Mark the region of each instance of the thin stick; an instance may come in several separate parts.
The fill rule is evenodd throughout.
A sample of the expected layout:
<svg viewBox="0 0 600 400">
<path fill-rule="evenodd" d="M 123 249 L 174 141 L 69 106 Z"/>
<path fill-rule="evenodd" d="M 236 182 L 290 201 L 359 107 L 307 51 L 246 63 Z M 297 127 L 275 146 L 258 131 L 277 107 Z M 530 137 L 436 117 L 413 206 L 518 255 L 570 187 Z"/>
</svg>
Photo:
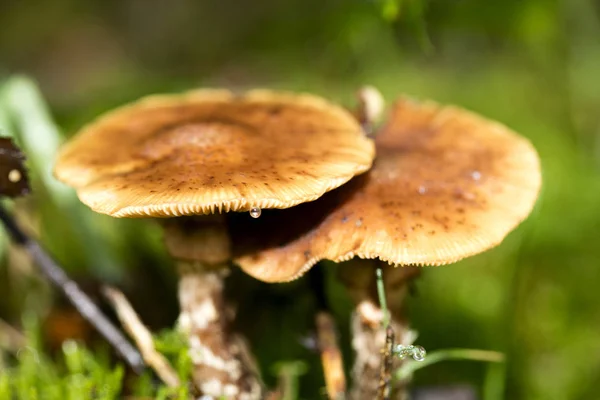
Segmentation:
<svg viewBox="0 0 600 400">
<path fill-rule="evenodd" d="M 103 287 L 104 294 L 114 307 L 118 317 L 126 331 L 133 339 L 137 345 L 145 362 L 153 369 L 161 380 L 170 387 L 180 387 L 180 381 L 176 372 L 165 357 L 155 349 L 153 338 L 150 332 L 142 322 L 137 314 L 122 292 L 112 287 Z"/>
<path fill-rule="evenodd" d="M 143 372 L 145 365 L 140 354 L 123 335 L 101 311 L 98 307 L 79 287 L 74 281 L 69 278 L 66 274 L 36 241 L 26 235 L 17 225 L 13 218 L 0 206 L 0 219 L 15 243 L 25 248 L 42 272 L 53 284 L 59 288 L 71 303 L 87 321 L 91 323 L 96 329 L 115 349 L 132 369 L 138 373 Z"/>
<path fill-rule="evenodd" d="M 345 397 L 346 387 L 346 383 L 341 352 L 338 345 L 337 338 L 337 334 L 335 328 L 335 322 L 329 313 L 322 311 L 316 315 L 316 324 L 320 354 L 325 378 L 326 388 L 329 399 L 335 400 L 340 399 Z"/>
<path fill-rule="evenodd" d="M 328 398 L 333 400 L 344 399 L 346 396 L 346 379 L 344 371 L 343 359 L 342 354 L 339 348 L 337 332 L 335 320 L 329 311 L 329 307 L 325 287 L 325 276 L 322 266 L 317 266 L 309 272 L 310 287 L 312 287 L 318 309 L 315 319 L 315 325 L 317 333 L 317 347 L 320 353 L 321 360 Z"/>
<path fill-rule="evenodd" d="M 389 400 L 391 395 L 392 370 L 393 366 L 393 351 L 395 339 L 394 331 L 391 326 L 387 326 L 386 331 L 386 337 L 385 346 L 382 352 L 382 360 L 380 374 L 380 379 L 378 391 L 378 399 Z"/>
<path fill-rule="evenodd" d="M 386 336 L 385 345 L 382 351 L 382 357 L 380 373 L 380 378 L 377 397 L 378 399 L 387 400 L 390 398 L 391 394 L 392 371 L 393 365 L 393 351 L 395 336 L 393 328 L 389 325 L 390 317 L 389 311 L 387 308 L 387 304 L 384 285 L 381 268 L 376 269 L 377 289 L 380 306 L 383 313 L 383 317 L 382 324 L 386 331 Z"/>
</svg>

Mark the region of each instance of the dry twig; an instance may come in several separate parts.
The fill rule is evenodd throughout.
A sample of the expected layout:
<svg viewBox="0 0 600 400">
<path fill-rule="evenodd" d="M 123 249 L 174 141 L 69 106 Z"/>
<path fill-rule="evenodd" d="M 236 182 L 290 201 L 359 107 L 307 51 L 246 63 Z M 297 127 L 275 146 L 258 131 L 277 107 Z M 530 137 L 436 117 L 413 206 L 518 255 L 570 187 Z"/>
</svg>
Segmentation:
<svg viewBox="0 0 600 400">
<path fill-rule="evenodd" d="M 180 386 L 180 381 L 176 372 L 165 357 L 155 349 L 153 337 L 147 327 L 142 323 L 134 309 L 123 294 L 119 290 L 109 287 L 104 287 L 103 293 L 113 305 L 118 317 L 127 333 L 132 337 L 140 351 L 144 360 L 156 373 L 161 380 L 167 385 L 171 387 L 176 387 Z"/>
<path fill-rule="evenodd" d="M 340 399 L 345 397 L 346 387 L 346 381 L 343 368 L 343 364 L 341 352 L 338 345 L 334 320 L 329 313 L 322 311 L 316 315 L 316 324 L 318 339 L 319 349 L 321 356 L 321 360 L 324 372 L 327 392 L 329 398 L 335 400 Z"/>
<path fill-rule="evenodd" d="M 142 372 L 145 366 L 139 352 L 128 342 L 124 336 L 100 310 L 97 306 L 64 271 L 36 241 L 28 236 L 19 228 L 14 220 L 4 208 L 0 205 L 0 219 L 12 239 L 17 245 L 22 246 L 50 282 L 60 289 L 65 296 L 83 317 L 93 325 L 96 329 L 113 347 L 124 359 L 131 368 L 138 373 Z"/>
<path fill-rule="evenodd" d="M 388 325 L 386 328 L 386 339 L 384 348 L 382 350 L 382 359 L 378 395 L 377 399 L 389 400 L 391 395 L 392 370 L 393 366 L 393 351 L 395 339 L 394 329 Z"/>
</svg>

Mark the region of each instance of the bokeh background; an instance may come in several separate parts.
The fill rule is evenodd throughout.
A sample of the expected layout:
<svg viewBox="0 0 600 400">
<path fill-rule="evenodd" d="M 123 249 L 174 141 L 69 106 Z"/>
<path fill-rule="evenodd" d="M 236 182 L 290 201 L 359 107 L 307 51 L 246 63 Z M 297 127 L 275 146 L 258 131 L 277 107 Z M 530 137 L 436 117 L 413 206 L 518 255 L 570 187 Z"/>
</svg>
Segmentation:
<svg viewBox="0 0 600 400">
<path fill-rule="evenodd" d="M 234 88 L 269 87 L 313 92 L 353 107 L 355 90 L 362 84 L 376 85 L 389 101 L 402 94 L 460 105 L 500 121 L 529 138 L 540 153 L 545 184 L 533 215 L 494 250 L 451 266 L 426 268 L 408 305 L 413 327 L 420 333 L 417 342 L 430 351 L 453 347 L 499 350 L 508 356 L 504 366 L 462 361 L 440 363 L 416 372 L 415 387 L 450 386 L 471 387 L 481 399 L 600 399 L 600 96 L 600 2 L 596 0 L 302 0 L 247 2 L 236 0 L 204 1 L 178 0 L 40 0 L 36 2 L 0 0 L 0 124 L 3 134 L 16 135 L 29 156 L 35 192 L 30 198 L 17 200 L 12 208 L 22 225 L 40 237 L 45 246 L 96 299 L 100 283 L 115 284 L 124 290 L 146 323 L 156 330 L 172 325 L 177 313 L 174 276 L 157 227 L 150 221 L 118 220 L 96 215 L 80 205 L 72 192 L 52 179 L 50 172 L 58 143 L 100 113 L 147 94 L 217 86 Z M 242 312 L 253 324 L 249 332 L 268 383 L 274 382 L 273 366 L 281 360 L 305 360 L 310 368 L 300 381 L 302 398 L 318 398 L 322 384 L 317 355 L 301 343 L 309 342 L 314 301 L 306 279 L 290 285 L 263 285 L 242 276 L 238 296 L 247 296 Z M 0 318 L 18 328 L 25 312 L 40 316 L 49 353 L 63 336 L 90 338 L 64 300 L 42 281 L 24 253 L 2 238 L 0 273 Z M 330 273 L 330 294 L 348 351 L 348 301 Z"/>
</svg>

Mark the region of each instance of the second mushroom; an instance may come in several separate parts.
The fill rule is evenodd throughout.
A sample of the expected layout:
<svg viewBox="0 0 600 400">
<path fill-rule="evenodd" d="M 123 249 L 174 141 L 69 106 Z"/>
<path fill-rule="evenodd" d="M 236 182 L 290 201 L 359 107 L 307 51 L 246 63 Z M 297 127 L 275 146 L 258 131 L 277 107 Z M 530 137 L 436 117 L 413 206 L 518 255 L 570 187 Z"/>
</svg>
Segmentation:
<svg viewBox="0 0 600 400">
<path fill-rule="evenodd" d="M 402 343 L 410 345 L 411 335 L 401 313 L 402 299 L 406 293 L 407 283 L 419 270 L 411 266 L 440 265 L 452 263 L 494 247 L 531 212 L 541 185 L 540 165 L 537 153 L 529 142 L 504 126 L 456 107 L 442 106 L 432 102 L 419 102 L 404 98 L 395 103 L 387 120 L 375 137 L 377 156 L 372 170 L 315 201 L 286 210 L 268 212 L 259 220 L 254 221 L 242 216 L 233 220 L 236 261 L 246 273 L 266 282 L 285 282 L 297 279 L 320 260 L 349 261 L 339 266 L 341 277 L 356 304 L 353 326 L 353 345 L 357 353 L 353 371 L 354 386 L 350 397 L 354 399 L 376 399 L 379 382 L 380 352 L 385 340 L 385 332 L 380 328 L 383 315 L 376 299 L 374 269 L 385 263 L 406 268 L 384 268 L 393 328 Z M 402 398 L 402 389 L 396 388 L 396 398 Z"/>
</svg>

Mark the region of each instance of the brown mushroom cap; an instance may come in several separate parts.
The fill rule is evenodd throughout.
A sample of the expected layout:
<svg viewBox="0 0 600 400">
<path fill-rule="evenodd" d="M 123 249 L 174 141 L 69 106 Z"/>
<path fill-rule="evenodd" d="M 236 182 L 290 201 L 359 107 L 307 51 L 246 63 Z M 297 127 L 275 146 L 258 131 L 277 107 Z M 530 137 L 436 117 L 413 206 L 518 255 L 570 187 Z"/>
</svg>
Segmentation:
<svg viewBox="0 0 600 400">
<path fill-rule="evenodd" d="M 394 105 L 390 118 L 376 137 L 377 156 L 372 170 L 316 201 L 289 209 L 264 214 L 260 219 L 251 221 L 243 216 L 236 217 L 232 223 L 233 244 L 238 243 L 235 260 L 245 272 L 263 281 L 280 282 L 296 279 L 317 262 L 324 259 L 340 262 L 356 256 L 362 258 L 378 258 L 394 265 L 439 265 L 451 263 L 494 247 L 531 212 L 542 183 L 537 153 L 529 142 L 503 126 L 456 107 L 443 107 L 431 102 L 418 103 L 407 99 L 402 99 Z"/>
<path fill-rule="evenodd" d="M 252 208 L 285 208 L 316 199 L 328 191 L 341 185 L 370 167 L 374 156 L 374 145 L 365 135 L 350 113 L 316 96 L 256 90 L 237 97 L 227 90 L 199 90 L 176 96 L 153 96 L 108 113 L 87 127 L 62 149 L 55 170 L 58 179 L 76 188 L 80 199 L 95 211 L 118 217 L 169 216 L 208 214 L 218 211 L 246 211 Z"/>
</svg>

